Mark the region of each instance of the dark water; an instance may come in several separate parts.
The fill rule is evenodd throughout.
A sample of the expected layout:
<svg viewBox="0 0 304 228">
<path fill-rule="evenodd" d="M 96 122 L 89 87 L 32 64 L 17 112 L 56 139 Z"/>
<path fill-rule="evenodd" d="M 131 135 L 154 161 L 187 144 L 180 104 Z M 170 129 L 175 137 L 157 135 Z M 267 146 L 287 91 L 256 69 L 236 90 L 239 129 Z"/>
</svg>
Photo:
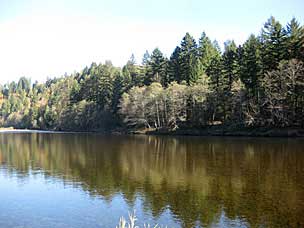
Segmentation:
<svg viewBox="0 0 304 228">
<path fill-rule="evenodd" d="M 304 139 L 265 139 L 184 137 L 108 136 L 80 134 L 2 133 L 0 137 L 0 227 L 116 227 L 120 216 L 127 216 L 128 211 L 136 210 L 139 226 L 146 222 L 153 224 L 162 224 L 171 227 L 304 227 Z"/>
</svg>

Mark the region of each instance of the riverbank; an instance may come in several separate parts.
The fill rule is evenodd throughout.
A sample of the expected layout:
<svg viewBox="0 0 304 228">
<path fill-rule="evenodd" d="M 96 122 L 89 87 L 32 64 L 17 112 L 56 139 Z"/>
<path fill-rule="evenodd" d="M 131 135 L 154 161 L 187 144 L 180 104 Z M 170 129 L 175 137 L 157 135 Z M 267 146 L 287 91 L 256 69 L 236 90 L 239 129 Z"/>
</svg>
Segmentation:
<svg viewBox="0 0 304 228">
<path fill-rule="evenodd" d="M 183 136 L 223 136 L 246 137 L 304 137 L 304 129 L 300 128 L 238 128 L 240 129 L 224 127 L 216 126 L 211 126 L 204 128 L 182 128 L 174 130 L 162 129 L 147 129 L 129 130 L 122 128 L 111 130 L 102 130 L 80 131 L 47 130 L 27 129 L 15 129 L 11 127 L 9 128 L 0 128 L 0 133 L 32 133 L 30 132 L 39 133 L 58 133 L 65 134 L 63 133 L 72 134 L 80 133 L 85 134 L 94 134 L 117 135 L 160 135 Z"/>
<path fill-rule="evenodd" d="M 9 128 L 0 128 L 0 133 L 49 133 L 49 134 L 53 133 L 60 134 L 67 134 L 84 133 L 96 133 L 94 132 L 87 132 L 69 131 L 64 131 L 52 130 L 48 130 L 30 129 L 15 129 L 11 127 Z"/>
<path fill-rule="evenodd" d="M 214 126 L 209 127 L 196 129 L 191 128 L 187 129 L 179 129 L 172 131 L 164 129 L 141 132 L 148 135 L 174 135 L 195 136 L 229 136 L 252 137 L 304 137 L 304 129 L 300 128 L 237 128 L 233 128 Z M 139 134 L 140 132 L 135 132 Z"/>
</svg>

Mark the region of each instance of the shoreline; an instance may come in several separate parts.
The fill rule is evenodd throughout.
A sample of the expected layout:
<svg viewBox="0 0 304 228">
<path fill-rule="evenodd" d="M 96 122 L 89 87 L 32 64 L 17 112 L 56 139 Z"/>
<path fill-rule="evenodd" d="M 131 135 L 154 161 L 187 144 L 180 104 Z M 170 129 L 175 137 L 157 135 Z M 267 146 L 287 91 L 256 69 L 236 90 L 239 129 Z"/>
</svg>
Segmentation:
<svg viewBox="0 0 304 228">
<path fill-rule="evenodd" d="M 0 134 L 3 133 L 45 133 L 52 134 L 50 133 L 61 134 L 65 134 L 72 133 L 70 134 L 81 133 L 91 133 L 89 132 L 84 132 L 68 131 L 63 131 L 49 130 L 45 130 L 29 129 L 8 129 L 2 128 L 4 129 L 0 129 Z"/>
<path fill-rule="evenodd" d="M 213 136 L 226 137 L 224 136 L 231 137 L 290 137 L 304 137 L 304 129 L 300 128 L 253 128 L 235 129 L 215 128 L 210 127 L 202 129 L 178 129 L 174 131 L 160 130 L 146 132 L 147 135 L 165 135 L 188 136 Z"/>
<path fill-rule="evenodd" d="M 222 127 L 206 127 L 208 128 L 194 129 L 179 129 L 172 131 L 165 129 L 152 129 L 132 130 L 120 129 L 104 131 L 99 130 L 85 131 L 69 131 L 49 130 L 27 129 L 1 128 L 0 129 L 0 133 L 35 133 L 58 134 L 94 134 L 117 135 L 143 135 L 166 136 L 207 136 L 230 137 L 293 137 L 304 137 L 304 129 L 300 128 L 254 128 L 234 129 L 230 129 Z"/>
</svg>

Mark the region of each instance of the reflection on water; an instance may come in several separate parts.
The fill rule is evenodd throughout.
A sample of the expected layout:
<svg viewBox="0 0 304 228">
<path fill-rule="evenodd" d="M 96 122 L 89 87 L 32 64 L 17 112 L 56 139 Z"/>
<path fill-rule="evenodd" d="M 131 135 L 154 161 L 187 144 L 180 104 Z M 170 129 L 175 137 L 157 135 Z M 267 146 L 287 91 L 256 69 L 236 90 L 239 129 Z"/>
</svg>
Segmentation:
<svg viewBox="0 0 304 228">
<path fill-rule="evenodd" d="M 253 139 L 188 137 L 116 136 L 106 136 L 87 134 L 67 134 L 7 133 L 0 135 L 0 201 L 5 203 L 0 205 L 0 226 L 12 227 L 16 226 L 47 227 L 67 227 L 115 227 L 119 217 L 126 214 L 128 210 L 135 208 L 140 221 L 157 222 L 177 227 L 211 226 L 290 227 L 304 227 L 304 143 L 302 139 Z M 68 213 L 70 217 L 60 217 Z M 55 225 L 53 218 L 57 218 Z M 41 221 L 38 225 L 34 221 Z"/>
</svg>

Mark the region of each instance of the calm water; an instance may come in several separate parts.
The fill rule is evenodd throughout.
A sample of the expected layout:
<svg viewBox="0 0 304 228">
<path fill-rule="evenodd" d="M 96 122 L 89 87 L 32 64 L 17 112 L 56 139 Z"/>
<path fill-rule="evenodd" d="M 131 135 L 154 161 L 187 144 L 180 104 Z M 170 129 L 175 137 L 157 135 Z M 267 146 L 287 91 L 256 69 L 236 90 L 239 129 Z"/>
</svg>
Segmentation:
<svg viewBox="0 0 304 228">
<path fill-rule="evenodd" d="M 162 224 L 171 227 L 304 227 L 304 139 L 268 139 L 181 137 L 115 136 L 106 136 L 87 134 L 0 133 L 0 227 L 116 227 L 120 216 L 127 216 L 128 211 L 136 210 L 139 226 L 145 222 Z"/>
</svg>

